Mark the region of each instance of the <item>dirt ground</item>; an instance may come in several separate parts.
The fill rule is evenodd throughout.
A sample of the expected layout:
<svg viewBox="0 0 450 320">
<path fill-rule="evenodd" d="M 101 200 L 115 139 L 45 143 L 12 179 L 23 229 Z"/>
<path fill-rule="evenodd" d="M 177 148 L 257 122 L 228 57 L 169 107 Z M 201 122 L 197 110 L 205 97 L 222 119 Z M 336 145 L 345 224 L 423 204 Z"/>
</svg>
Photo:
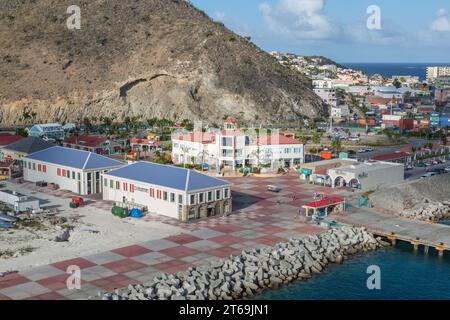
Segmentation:
<svg viewBox="0 0 450 320">
<path fill-rule="evenodd" d="M 398 211 L 411 208 L 416 204 L 426 198 L 434 201 L 441 202 L 446 200 L 450 200 L 450 174 L 443 174 L 441 175 L 437 175 L 430 178 L 425 178 L 408 182 L 395 186 L 378 190 L 369 196 L 370 200 L 375 207 Z"/>
<path fill-rule="evenodd" d="M 59 213 L 52 217 L 34 220 L 31 224 L 20 224 L 18 228 L 6 230 L 0 230 L 0 253 L 4 253 L 0 257 L 0 272 L 19 270 L 25 270 L 35 266 L 43 265 L 78 256 L 85 256 L 140 242 L 156 239 L 180 233 L 180 228 L 154 221 L 145 221 L 134 219 L 120 219 L 114 216 L 108 211 L 99 209 L 89 206 L 73 209 L 69 208 L 67 199 L 59 198 L 41 193 L 37 193 L 32 196 L 50 201 L 46 205 L 59 210 Z M 55 238 L 63 233 L 66 227 L 71 228 L 69 241 L 65 242 L 56 242 Z M 6 187 L 30 196 L 30 190 L 25 190 L 16 185 L 10 184 Z"/>
</svg>

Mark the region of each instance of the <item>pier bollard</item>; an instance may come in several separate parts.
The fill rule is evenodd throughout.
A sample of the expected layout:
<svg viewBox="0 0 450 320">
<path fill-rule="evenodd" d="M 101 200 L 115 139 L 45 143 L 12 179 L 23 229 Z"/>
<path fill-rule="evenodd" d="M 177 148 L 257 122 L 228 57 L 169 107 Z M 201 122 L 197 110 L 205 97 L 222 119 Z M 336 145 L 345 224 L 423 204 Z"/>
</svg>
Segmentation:
<svg viewBox="0 0 450 320">
<path fill-rule="evenodd" d="M 439 257 L 441 257 L 445 254 L 444 253 L 446 246 L 443 242 L 442 242 L 437 245 L 436 246 L 435 248 L 438 252 Z"/>
<path fill-rule="evenodd" d="M 388 237 L 391 241 L 392 246 L 396 246 L 397 235 L 393 232 L 391 232 L 391 233 Z"/>
<path fill-rule="evenodd" d="M 414 251 L 418 251 L 420 244 L 420 239 L 418 236 L 415 240 L 411 241 L 411 244 L 413 244 L 414 250 Z"/>
</svg>

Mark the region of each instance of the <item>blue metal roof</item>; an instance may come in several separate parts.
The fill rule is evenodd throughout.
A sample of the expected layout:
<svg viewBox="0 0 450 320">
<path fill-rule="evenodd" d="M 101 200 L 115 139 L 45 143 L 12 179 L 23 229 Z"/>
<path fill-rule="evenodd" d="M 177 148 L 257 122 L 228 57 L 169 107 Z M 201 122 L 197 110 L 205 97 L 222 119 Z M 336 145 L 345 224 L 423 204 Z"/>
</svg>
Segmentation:
<svg viewBox="0 0 450 320">
<path fill-rule="evenodd" d="M 142 182 L 150 184 L 162 186 L 173 189 L 189 191 L 226 186 L 230 185 L 229 182 L 202 174 L 192 170 L 177 167 L 146 162 L 139 162 L 108 172 L 107 174 L 115 177 Z"/>
<path fill-rule="evenodd" d="M 36 152 L 26 157 L 28 159 L 52 163 L 58 165 L 80 169 L 97 169 L 115 167 L 124 165 L 124 163 L 87 151 L 56 146 L 40 151 Z"/>
</svg>

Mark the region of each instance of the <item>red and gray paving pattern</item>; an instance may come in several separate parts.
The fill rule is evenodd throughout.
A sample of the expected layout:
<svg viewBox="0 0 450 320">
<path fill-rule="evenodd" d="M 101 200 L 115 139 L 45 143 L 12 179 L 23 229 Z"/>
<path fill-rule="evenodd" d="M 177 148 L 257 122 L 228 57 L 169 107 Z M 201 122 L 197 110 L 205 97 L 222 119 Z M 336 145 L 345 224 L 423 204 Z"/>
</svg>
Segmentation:
<svg viewBox="0 0 450 320">
<path fill-rule="evenodd" d="M 155 220 L 164 223 L 180 227 L 185 231 L 178 235 L 136 244 L 88 256 L 78 257 L 72 259 L 34 268 L 29 271 L 6 275 L 0 279 L 0 299 L 86 299 L 90 296 L 95 296 L 100 291 L 108 291 L 137 283 L 149 281 L 157 274 L 163 272 L 173 273 L 184 270 L 192 266 L 204 264 L 216 259 L 239 254 L 244 249 L 273 245 L 293 237 L 319 233 L 325 230 L 321 227 L 304 223 L 299 217 L 299 209 L 301 205 L 312 200 L 314 192 L 321 192 L 331 195 L 350 196 L 348 191 L 310 185 L 300 181 L 297 175 L 289 174 L 280 177 L 267 179 L 250 177 L 230 179 L 233 184 L 233 214 L 223 217 L 214 217 L 186 224 L 163 216 L 150 215 L 144 218 L 150 222 Z M 68 289 L 66 282 L 70 275 L 66 273 L 67 267 L 76 264 L 81 270 L 81 289 Z M 89 204 L 109 211 L 112 204 L 95 201 Z M 283 191 L 276 193 L 267 191 L 267 184 L 280 186 Z M 71 197 L 66 192 L 52 192 L 59 197 Z"/>
</svg>

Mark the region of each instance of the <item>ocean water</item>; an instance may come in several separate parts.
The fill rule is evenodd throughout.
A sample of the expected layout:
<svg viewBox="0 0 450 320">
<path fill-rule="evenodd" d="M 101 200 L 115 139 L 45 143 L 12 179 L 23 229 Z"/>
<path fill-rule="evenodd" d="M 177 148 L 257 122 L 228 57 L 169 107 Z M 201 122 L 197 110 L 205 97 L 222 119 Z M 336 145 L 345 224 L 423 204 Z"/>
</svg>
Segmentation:
<svg viewBox="0 0 450 320">
<path fill-rule="evenodd" d="M 398 244 L 397 248 L 389 248 L 355 256 L 340 265 L 330 264 L 322 273 L 304 281 L 297 281 L 278 289 L 267 290 L 254 299 L 271 300 L 377 300 L 383 299 L 394 300 L 428 300 L 441 299 L 450 300 L 450 256 L 447 252 L 443 257 L 439 257 L 433 248 L 427 256 L 422 250 L 414 252 L 409 244 Z M 368 276 L 367 268 L 372 265 L 380 266 L 381 276 L 381 290 L 368 290 L 367 285 Z"/>
<path fill-rule="evenodd" d="M 342 65 L 352 69 L 365 71 L 369 75 L 380 74 L 386 77 L 390 77 L 399 75 L 405 75 L 418 76 L 422 80 L 426 80 L 426 68 L 429 66 L 446 66 L 450 65 L 450 63 L 341 63 Z"/>
</svg>

